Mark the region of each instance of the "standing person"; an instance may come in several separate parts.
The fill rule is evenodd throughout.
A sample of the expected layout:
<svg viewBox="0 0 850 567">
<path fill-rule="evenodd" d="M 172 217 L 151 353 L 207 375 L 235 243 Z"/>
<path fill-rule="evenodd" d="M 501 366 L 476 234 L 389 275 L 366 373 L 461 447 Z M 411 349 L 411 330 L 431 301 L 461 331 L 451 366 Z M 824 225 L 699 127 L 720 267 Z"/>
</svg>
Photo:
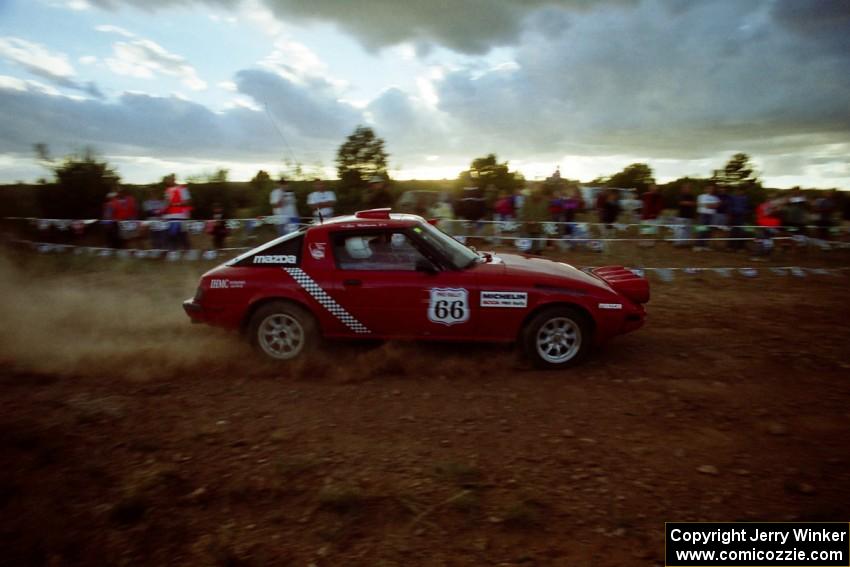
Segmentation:
<svg viewBox="0 0 850 567">
<path fill-rule="evenodd" d="M 563 212 L 564 232 L 568 237 L 572 237 L 574 232 L 574 225 L 577 213 L 583 206 L 582 200 L 577 189 L 573 187 L 574 188 L 569 189 L 568 193 L 562 204 Z"/>
<path fill-rule="evenodd" d="M 215 203 L 213 218 L 208 223 L 206 232 L 212 236 L 213 244 L 213 248 L 220 249 L 224 247 L 225 240 L 229 233 L 224 217 L 224 213 L 223 209 L 219 203 Z"/>
<path fill-rule="evenodd" d="M 157 198 L 158 194 L 152 189 L 147 191 L 148 197 L 142 202 L 142 210 L 146 220 L 150 221 L 149 225 L 150 245 L 152 249 L 161 249 L 165 247 L 165 236 L 166 232 L 161 226 L 160 219 L 161 221 L 163 211 L 166 205 L 165 201 Z"/>
<path fill-rule="evenodd" d="M 610 189 L 605 194 L 606 198 L 602 207 L 601 220 L 604 224 L 603 231 L 603 248 L 606 252 L 610 251 L 611 247 L 610 239 L 613 238 L 616 233 L 614 225 L 622 211 L 622 207 L 619 200 L 619 191 L 615 189 Z"/>
<path fill-rule="evenodd" d="M 656 184 L 653 183 L 649 185 L 648 189 L 641 197 L 641 223 L 649 226 L 648 233 L 654 234 L 657 229 L 658 218 L 663 209 L 663 199 L 659 192 Z M 639 243 L 643 246 L 654 246 L 654 239 L 649 241 Z"/>
<path fill-rule="evenodd" d="M 334 192 L 330 190 L 326 190 L 323 182 L 319 178 L 314 178 L 314 190 L 308 196 L 307 203 L 311 210 L 315 220 L 320 220 L 330 218 L 334 216 L 334 206 L 337 200 Z"/>
<path fill-rule="evenodd" d="M 785 210 L 785 215 L 784 224 L 798 234 L 805 234 L 808 214 L 808 202 L 805 196 L 803 195 L 799 186 L 791 189 Z"/>
<path fill-rule="evenodd" d="M 121 244 L 118 222 L 115 219 L 115 203 L 117 196 L 117 192 L 111 191 L 106 194 L 102 209 L 102 221 L 105 226 L 106 234 L 107 246 L 113 248 L 120 248 Z"/>
<path fill-rule="evenodd" d="M 281 177 L 276 188 L 270 194 L 270 201 L 279 237 L 291 231 L 292 226 L 299 223 L 295 194 L 289 188 L 288 182 L 285 178 Z"/>
<path fill-rule="evenodd" d="M 730 237 L 734 240 L 729 240 L 729 249 L 737 252 L 744 249 L 746 241 L 738 239 L 744 238 L 745 231 L 743 227 L 749 222 L 751 207 L 749 198 L 742 187 L 737 187 L 734 192 L 730 197 L 728 208 L 729 220 L 731 227 Z"/>
<path fill-rule="evenodd" d="M 531 249 L 529 253 L 539 255 L 545 247 L 545 241 L 543 238 L 543 223 L 550 217 L 549 208 L 549 203 L 539 188 L 534 187 L 524 201 L 520 214 L 523 224 L 523 235 L 531 240 Z"/>
<path fill-rule="evenodd" d="M 138 238 L 138 223 L 124 223 L 124 221 L 138 220 L 138 209 L 135 197 L 129 194 L 125 188 L 121 187 L 114 198 L 112 208 L 113 219 L 118 229 L 118 247 L 123 248 L 127 241 Z M 126 224 L 131 224 L 136 227 L 127 227 Z"/>
<path fill-rule="evenodd" d="M 379 175 L 375 175 L 370 178 L 368 188 L 366 192 L 363 196 L 363 204 L 366 209 L 391 208 L 393 204 L 392 196 L 386 187 L 386 182 L 384 178 Z"/>
<path fill-rule="evenodd" d="M 714 216 L 713 224 L 720 226 L 728 226 L 729 222 L 729 207 L 731 199 L 731 195 L 727 193 L 726 187 L 719 186 L 716 191 L 716 195 L 718 199 L 718 204 Z"/>
<path fill-rule="evenodd" d="M 597 212 L 598 218 L 598 222 L 604 224 L 604 212 L 607 201 L 608 201 L 609 193 L 607 189 L 602 189 L 600 188 L 596 194 L 595 201 L 595 208 Z"/>
<path fill-rule="evenodd" d="M 675 246 L 679 247 L 690 246 L 690 241 L 692 234 L 692 228 L 696 218 L 697 203 L 696 198 L 693 193 L 691 183 L 685 182 L 682 187 L 678 199 L 678 222 L 682 228 L 679 234 L 679 238 L 686 239 L 676 242 Z"/>
<path fill-rule="evenodd" d="M 756 208 L 756 222 L 759 227 L 759 238 L 755 254 L 751 259 L 754 261 L 762 261 L 773 251 L 773 242 L 772 238 L 781 226 L 782 205 L 780 199 L 768 199 Z"/>
<path fill-rule="evenodd" d="M 711 225 L 713 225 L 715 212 L 719 204 L 719 200 L 716 194 L 716 189 L 713 184 L 709 184 L 706 188 L 705 192 L 699 195 L 697 199 L 697 212 L 699 216 L 700 232 L 700 237 L 695 246 L 693 251 L 706 251 L 710 250 L 706 239 L 711 230 Z"/>
<path fill-rule="evenodd" d="M 830 239 L 830 230 L 833 225 L 833 216 L 838 207 L 835 189 L 827 191 L 825 195 L 820 197 L 815 200 L 814 207 L 815 218 L 818 229 L 818 238 L 825 240 Z"/>
<path fill-rule="evenodd" d="M 177 184 L 175 175 L 171 174 L 166 179 L 165 199 L 166 203 L 162 219 L 169 221 L 167 240 L 168 248 L 173 250 L 179 248 L 186 250 L 190 248 L 188 233 L 183 225 L 185 221 L 191 218 L 192 207 L 191 202 L 191 196 L 186 186 Z"/>
</svg>

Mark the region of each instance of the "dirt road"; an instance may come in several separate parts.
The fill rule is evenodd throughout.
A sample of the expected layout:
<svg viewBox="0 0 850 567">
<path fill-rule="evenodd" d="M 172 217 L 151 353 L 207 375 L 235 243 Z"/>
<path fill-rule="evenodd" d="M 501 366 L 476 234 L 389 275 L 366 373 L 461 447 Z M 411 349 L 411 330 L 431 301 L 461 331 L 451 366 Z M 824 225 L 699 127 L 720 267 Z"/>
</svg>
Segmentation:
<svg viewBox="0 0 850 567">
<path fill-rule="evenodd" d="M 664 520 L 847 520 L 850 498 L 850 368 L 846 277 L 759 277 L 679 276 L 673 283 L 654 282 L 648 327 L 611 343 L 578 369 L 560 373 L 533 371 L 513 351 L 500 348 L 438 345 L 329 346 L 320 357 L 281 368 L 263 365 L 231 335 L 187 324 L 177 305 L 193 291 L 198 268 L 57 269 L 45 262 L 25 267 L 4 264 L 3 329 L 0 333 L 0 564 L 17 565 L 662 565 Z M 643 265 L 680 265 L 686 259 L 665 250 L 647 251 Z M 744 260 L 716 254 L 687 261 L 720 266 Z M 596 255 L 571 259 L 578 264 L 600 263 Z"/>
</svg>

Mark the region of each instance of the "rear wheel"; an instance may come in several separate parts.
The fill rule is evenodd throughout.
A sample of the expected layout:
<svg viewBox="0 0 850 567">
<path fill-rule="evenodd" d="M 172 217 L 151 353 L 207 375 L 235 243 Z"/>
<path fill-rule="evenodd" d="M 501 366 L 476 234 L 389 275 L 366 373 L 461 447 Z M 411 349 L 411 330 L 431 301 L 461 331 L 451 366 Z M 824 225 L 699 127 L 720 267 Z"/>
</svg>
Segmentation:
<svg viewBox="0 0 850 567">
<path fill-rule="evenodd" d="M 268 357 L 275 360 L 291 360 L 306 352 L 315 348 L 318 342 L 318 335 L 315 321 L 309 312 L 297 305 L 281 301 L 277 301 L 263 306 L 255 312 L 251 319 L 249 327 L 251 341 L 255 348 Z"/>
<path fill-rule="evenodd" d="M 590 347 L 591 341 L 591 327 L 585 314 L 574 308 L 563 306 L 546 309 L 529 321 L 522 333 L 522 341 L 525 352 L 537 367 L 555 369 L 568 367 L 576 364 L 583 359 Z"/>
</svg>

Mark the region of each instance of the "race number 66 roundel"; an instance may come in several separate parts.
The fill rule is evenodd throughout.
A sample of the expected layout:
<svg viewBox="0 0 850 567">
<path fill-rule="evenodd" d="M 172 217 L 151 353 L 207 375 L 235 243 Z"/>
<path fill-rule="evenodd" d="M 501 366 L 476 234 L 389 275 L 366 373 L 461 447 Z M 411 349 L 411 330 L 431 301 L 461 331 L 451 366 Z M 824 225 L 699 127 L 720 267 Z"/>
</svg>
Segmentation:
<svg viewBox="0 0 850 567">
<path fill-rule="evenodd" d="M 434 288 L 430 290 L 430 297 L 428 311 L 428 319 L 432 322 L 449 326 L 466 322 L 469 318 L 469 311 L 468 290 L 460 288 Z"/>
</svg>

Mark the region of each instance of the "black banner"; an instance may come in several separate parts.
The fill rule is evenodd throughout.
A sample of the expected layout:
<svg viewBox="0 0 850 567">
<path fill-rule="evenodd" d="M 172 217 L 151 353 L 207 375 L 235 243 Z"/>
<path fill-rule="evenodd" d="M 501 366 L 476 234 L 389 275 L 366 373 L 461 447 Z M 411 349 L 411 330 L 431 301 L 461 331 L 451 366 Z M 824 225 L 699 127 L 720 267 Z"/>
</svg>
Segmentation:
<svg viewBox="0 0 850 567">
<path fill-rule="evenodd" d="M 759 523 L 710 523 L 690 522 L 666 523 L 665 546 L 665 564 L 669 567 L 699 567 L 703 566 L 752 567 L 792 566 L 805 567 L 850 567 L 850 523 L 827 522 Z"/>
</svg>

